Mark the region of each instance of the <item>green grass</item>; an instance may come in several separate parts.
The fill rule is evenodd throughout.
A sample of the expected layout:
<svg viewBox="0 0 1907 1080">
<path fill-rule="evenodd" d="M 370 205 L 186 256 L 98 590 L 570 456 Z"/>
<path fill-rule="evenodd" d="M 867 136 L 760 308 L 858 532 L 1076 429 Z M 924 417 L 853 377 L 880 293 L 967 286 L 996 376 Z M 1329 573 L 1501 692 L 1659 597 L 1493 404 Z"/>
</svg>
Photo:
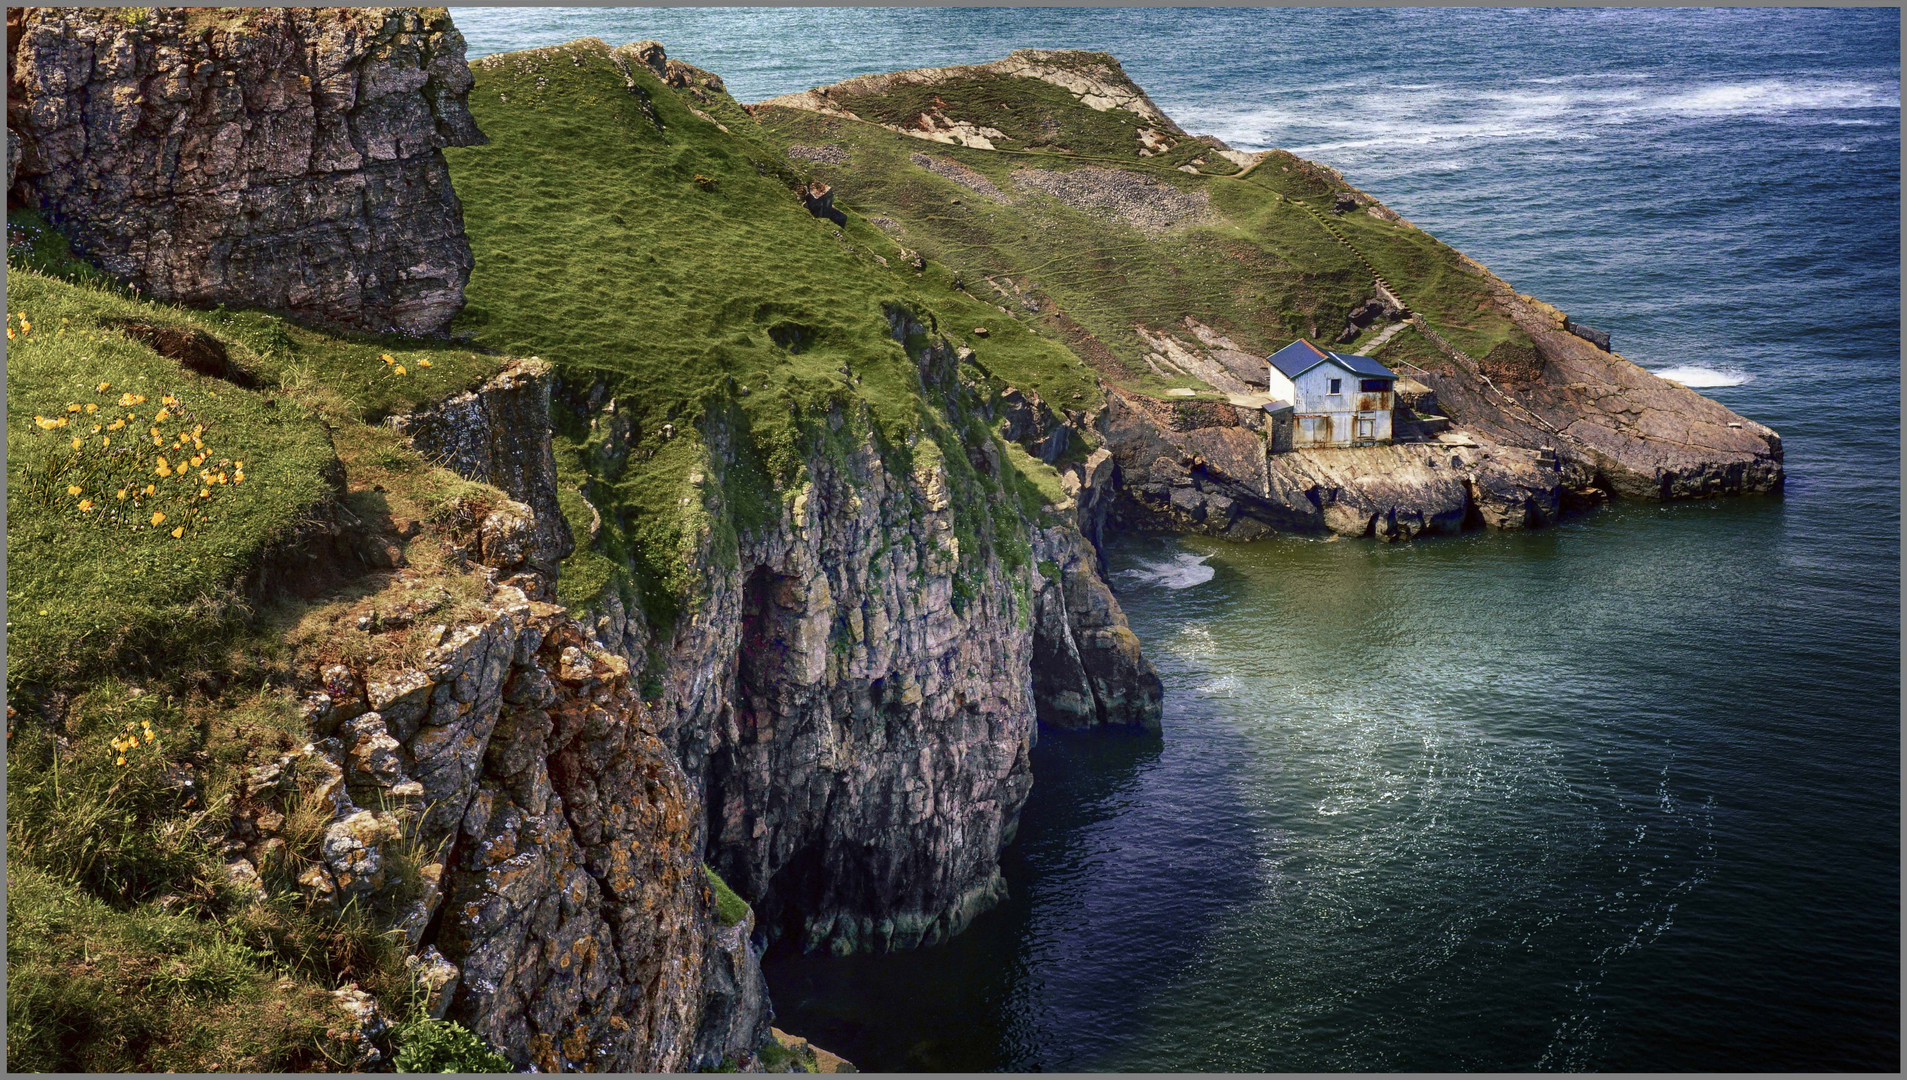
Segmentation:
<svg viewBox="0 0 1907 1080">
<path fill-rule="evenodd" d="M 327 991 L 350 981 L 395 1002 L 409 991 L 399 948 L 359 913 L 311 910 L 284 888 L 257 902 L 226 884 L 219 845 L 238 778 L 310 737 L 288 702 L 243 691 L 215 699 L 194 692 L 134 694 L 129 684 L 108 677 L 76 692 L 56 726 L 24 710 L 10 721 L 8 748 L 8 1068 L 12 1071 L 300 1071 L 339 1068 L 348 1060 L 333 1034 L 349 1027 Z M 313 858 L 322 816 L 309 798 L 290 806 L 288 860 Z M 281 879 L 289 866 L 268 871 Z"/>
<path fill-rule="evenodd" d="M 299 1071 L 344 1068 L 351 1060 L 337 1036 L 351 1026 L 328 991 L 354 982 L 402 1020 L 415 994 L 384 912 L 308 906 L 292 882 L 315 858 L 329 808 L 316 793 L 317 771 L 293 765 L 291 783 L 275 800 L 286 844 L 260 866 L 262 898 L 228 884 L 222 845 L 242 779 L 311 738 L 285 686 L 294 658 L 351 658 L 373 668 L 416 660 L 422 645 L 401 630 L 375 641 L 354 626 L 365 605 L 391 599 L 369 578 L 316 601 L 247 595 L 240 583 L 320 503 L 338 496 L 359 518 L 437 521 L 455 499 L 502 496 L 426 463 L 389 430 L 362 421 L 487 377 L 498 361 L 487 354 L 408 343 L 404 358 L 431 359 L 445 381 L 403 386 L 352 385 L 348 376 L 391 344 L 306 331 L 257 312 L 194 312 L 138 300 L 69 264 L 56 234 L 16 233 L 9 276 L 9 407 L 8 1068 L 21 1071 Z M 123 332 L 129 322 L 171 329 L 218 345 L 255 388 L 196 374 Z M 408 551 L 417 585 L 447 591 L 446 622 L 469 613 L 474 573 L 456 570 L 434 537 Z"/>
<path fill-rule="evenodd" d="M 135 655 L 152 669 L 178 662 L 243 614 L 231 585 L 330 491 L 325 478 L 334 458 L 329 437 L 313 411 L 294 397 L 250 392 L 189 371 L 118 331 L 121 320 L 159 318 L 161 309 L 17 268 L 9 276 L 9 306 L 29 317 L 32 330 L 8 343 L 8 686 L 47 685 Z M 225 475 L 226 483 L 202 481 L 205 472 Z M 198 442 L 179 435 L 200 429 Z M 170 475 L 158 475 L 161 456 Z M 160 444 L 149 436 L 157 422 Z"/>
<path fill-rule="evenodd" d="M 735 893 L 712 867 L 704 863 L 703 868 L 716 898 L 716 910 L 719 922 L 724 926 L 733 926 L 742 922 L 749 914 L 749 904 Z"/>
<path fill-rule="evenodd" d="M 1349 310 L 1372 294 L 1369 270 L 1298 202 L 1333 223 L 1410 304 L 1459 347 L 1481 358 L 1503 342 L 1526 347 L 1529 342 L 1492 300 L 1488 284 L 1456 251 L 1420 230 L 1363 213 L 1329 214 L 1333 194 L 1349 189 L 1336 173 L 1278 150 L 1243 176 L 1190 175 L 1176 171 L 1170 158 L 1101 161 L 1189 192 L 1206 192 L 1218 220 L 1154 237 L 1124 222 L 1069 207 L 1012 181 L 1015 169 L 1070 169 L 1084 164 L 1064 155 L 1031 153 L 1036 143 L 1001 143 L 1002 151 L 971 150 L 902 136 L 872 124 L 777 107 L 760 110 L 761 125 L 780 145 L 832 143 L 850 150 L 849 164 L 811 166 L 849 207 L 900 222 L 902 242 L 960 273 L 969 290 L 991 303 L 1004 303 L 1025 322 L 1084 357 L 1108 382 L 1151 395 L 1195 380 L 1155 376 L 1143 359 L 1152 350 L 1133 328 L 1175 329 L 1188 314 L 1252 351 L 1269 353 L 1300 336 L 1333 341 Z M 1016 115 L 1008 106 L 1024 90 L 1028 115 L 1039 114 L 1052 142 L 1107 149 L 1120 117 L 1080 106 L 1058 86 L 1018 87 L 1024 80 L 987 76 L 895 90 L 888 98 L 856 97 L 850 106 L 868 118 L 896 122 L 936 95 L 961 119 Z M 982 175 L 1017 200 L 1005 205 L 911 163 L 914 153 L 952 159 Z M 988 277 L 1016 284 L 1049 302 L 1041 315 L 1028 315 L 985 284 Z"/>
<path fill-rule="evenodd" d="M 888 311 L 908 309 L 976 352 L 979 365 L 1068 407 L 1092 408 L 1100 399 L 1090 370 L 1066 349 L 951 288 L 954 270 L 935 264 L 917 276 L 892 240 L 854 214 L 843 229 L 808 214 L 790 188 L 806 175 L 771 150 L 751 118 L 722 99 L 705 108 L 731 128 L 725 133 L 637 64 L 626 77 L 600 42 L 588 41 L 480 61 L 470 105 L 491 144 L 447 150 L 477 262 L 457 329 L 496 351 L 539 355 L 556 363 L 570 388 L 601 381 L 633 428 L 626 456 L 583 421 L 560 421 L 604 524 L 595 551 L 609 560 L 661 632 L 695 584 L 694 554 L 706 544 L 721 558 L 732 558 L 742 535 L 777 521 L 816 457 L 840 459 L 863 438 L 900 460 L 928 429 L 944 424 L 942 392 L 925 393 L 914 355 L 926 342 L 901 344 L 890 337 Z M 988 482 L 963 474 L 967 501 L 984 518 Z M 703 446 L 704 433 L 720 429 L 732 448 L 714 456 Z M 974 537 L 995 533 L 991 522 L 978 522 Z"/>
<path fill-rule="evenodd" d="M 1201 156 L 1235 169 L 1203 142 L 1166 134 L 1155 121 L 1123 109 L 1096 110 L 1082 105 L 1071 91 L 1039 78 L 982 73 L 965 78 L 933 84 L 898 85 L 885 94 L 853 96 L 845 104 L 857 115 L 869 121 L 911 129 L 919 126 L 921 114 L 936 111 L 951 119 L 1001 130 L 1007 138 L 988 138 L 1000 150 L 1040 150 L 1078 155 L 1140 160 L 1139 130 L 1150 129 L 1172 144 L 1170 149 L 1144 159 L 1174 168 Z"/>
<path fill-rule="evenodd" d="M 1101 377 L 1121 387 L 1156 395 L 1173 386 L 1203 385 L 1182 376 L 1158 377 L 1144 361 L 1152 350 L 1134 327 L 1175 330 L 1191 341 L 1181 322 L 1189 314 L 1247 348 L 1269 353 L 1298 336 L 1341 326 L 1345 314 L 1370 294 L 1367 276 L 1355 259 L 1302 211 L 1265 195 L 1267 190 L 1226 177 L 1194 176 L 1136 158 L 1118 167 L 1187 193 L 1207 193 L 1215 222 L 1180 225 L 1161 237 L 1123 221 L 1072 207 L 1012 180 L 1015 169 L 1105 167 L 1107 163 L 1077 163 L 1063 157 L 992 152 L 933 144 L 852 121 L 773 107 L 762 111 L 762 124 L 784 144 L 838 143 L 851 149 L 850 165 L 813 167 L 855 210 L 898 220 L 903 242 L 960 272 L 969 292 L 1008 307 L 1027 324 L 1084 357 Z M 911 162 L 914 153 L 952 159 L 984 176 L 1018 201 L 1000 204 Z M 986 283 L 987 278 L 1016 285 L 1051 302 L 1039 315 L 1027 313 Z"/>
</svg>

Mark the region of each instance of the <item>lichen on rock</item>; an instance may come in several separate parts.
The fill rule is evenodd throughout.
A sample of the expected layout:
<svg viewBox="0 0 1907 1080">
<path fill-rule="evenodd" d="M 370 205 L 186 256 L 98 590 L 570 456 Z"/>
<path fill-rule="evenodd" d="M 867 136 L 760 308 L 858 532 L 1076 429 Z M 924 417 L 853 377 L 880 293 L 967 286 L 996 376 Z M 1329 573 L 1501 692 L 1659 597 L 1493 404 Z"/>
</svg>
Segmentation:
<svg viewBox="0 0 1907 1080">
<path fill-rule="evenodd" d="M 462 38 L 443 9 L 93 9 L 9 8 L 9 146 L 19 139 L 19 161 L 10 172 L 10 191 L 60 224 L 83 256 L 148 297 L 194 304 L 230 303 L 266 307 L 349 328 L 419 334 L 443 331 L 460 307 L 473 260 L 441 148 L 484 141 L 463 102 L 471 85 Z"/>
</svg>

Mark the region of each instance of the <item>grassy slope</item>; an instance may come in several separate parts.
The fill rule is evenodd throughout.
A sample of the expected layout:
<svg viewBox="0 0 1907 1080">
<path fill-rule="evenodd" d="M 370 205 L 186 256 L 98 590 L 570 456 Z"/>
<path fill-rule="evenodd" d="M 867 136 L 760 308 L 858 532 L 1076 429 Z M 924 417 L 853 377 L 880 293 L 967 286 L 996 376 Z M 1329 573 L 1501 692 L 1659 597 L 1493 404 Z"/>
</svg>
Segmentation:
<svg viewBox="0 0 1907 1080">
<path fill-rule="evenodd" d="M 494 347 L 553 360 L 572 385 L 600 379 L 637 432 L 627 467 L 613 477 L 593 465 L 605 434 L 577 423 L 561 429 L 566 470 L 605 515 L 599 553 L 630 569 L 653 616 L 691 589 L 685 553 L 707 527 L 732 551 L 733 533 L 775 519 L 833 412 L 855 424 L 863 409 L 876 438 L 902 457 L 920 437 L 960 439 L 922 402 L 917 365 L 890 335 L 886 307 L 907 307 L 974 349 L 983 370 L 1056 401 L 1089 408 L 1099 400 L 1092 374 L 1070 353 L 951 288 L 951 271 L 937 264 L 916 275 L 891 240 L 856 215 L 842 229 L 805 211 L 792 189 L 803 177 L 763 140 L 750 118 L 726 99 L 705 103 L 727 132 L 638 64 L 626 76 L 600 42 L 586 41 L 480 62 L 469 103 L 491 144 L 448 151 L 478 263 L 457 328 Z M 698 435 L 713 420 L 740 436 L 734 467 L 711 463 Z M 689 483 L 695 472 L 706 472 L 706 490 Z M 964 331 L 989 326 L 984 341 Z"/>
<path fill-rule="evenodd" d="M 1112 382 L 1153 393 L 1162 388 L 1142 360 L 1149 350 L 1132 326 L 1175 327 L 1188 315 L 1219 330 L 1248 349 L 1269 353 L 1301 335 L 1333 340 L 1347 312 L 1372 293 L 1364 266 L 1293 199 L 1328 217 L 1333 194 L 1349 189 L 1336 175 L 1280 151 L 1242 176 L 1192 175 L 1176 170 L 1177 158 L 1140 159 L 1130 152 L 1114 154 L 1103 129 L 1119 126 L 1119 115 L 1047 100 L 1065 91 L 1042 83 L 1037 107 L 1051 143 L 1088 145 L 1104 155 L 1035 153 L 1032 142 L 1002 151 L 969 150 L 902 136 L 874 125 L 777 107 L 758 109 L 761 123 L 780 146 L 834 144 L 850 150 L 849 164 L 813 166 L 851 208 L 899 220 L 903 240 L 975 278 L 1001 275 L 1050 298 L 1067 318 L 1040 318 L 1041 330 L 1072 345 Z M 1488 299 L 1488 291 L 1455 251 L 1412 226 L 1390 224 L 1360 211 L 1330 218 L 1409 302 L 1458 345 L 1480 357 L 1503 340 L 1529 344 Z M 1117 167 L 1191 192 L 1206 191 L 1220 220 L 1213 224 L 1180 226 L 1161 241 L 1109 216 L 1079 211 L 1011 181 L 1012 171 L 1027 168 Z M 1034 81 L 990 77 L 898 90 L 885 99 L 863 96 L 844 102 L 860 116 L 892 122 L 932 92 L 950 118 L 1012 130 L 1020 112 L 999 84 Z M 918 153 L 951 158 L 983 175 L 1019 201 L 1003 206 L 909 162 Z M 1086 343 L 1068 319 L 1096 339 Z"/>
<path fill-rule="evenodd" d="M 8 1063 L 12 1071 L 305 1070 L 343 1067 L 348 1058 L 336 1035 L 349 1027 L 328 991 L 354 981 L 404 1017 L 413 993 L 398 951 L 367 914 L 307 908 L 291 879 L 315 855 L 324 816 L 301 774 L 286 804 L 288 847 L 264 871 L 268 891 L 261 903 L 227 883 L 220 846 L 243 776 L 310 739 L 283 683 L 292 649 L 365 657 L 393 645 L 354 630 L 371 582 L 310 604 L 286 597 L 257 610 L 233 587 L 270 546 L 331 491 L 326 469 L 343 465 L 346 504 L 361 517 L 427 517 L 451 499 L 480 489 L 424 462 L 363 420 L 485 380 L 500 361 L 466 350 L 321 334 L 254 312 L 193 312 L 132 300 L 84 269 L 31 214 L 10 221 L 8 396 L 9 699 L 8 722 Z M 255 391 L 195 374 L 117 330 L 128 320 L 219 338 L 232 360 L 262 384 Z M 199 426 L 208 468 L 225 461 L 226 485 L 156 475 L 157 456 L 176 462 L 178 433 Z M 456 595 L 464 582 L 434 562 L 430 545 L 412 545 L 412 570 Z M 122 472 L 154 485 L 154 496 L 117 500 Z M 161 406 L 169 412 L 154 448 L 150 428 Z M 139 421 L 113 432 L 108 425 L 131 412 Z M 124 392 L 147 398 L 120 408 Z M 42 428 L 35 415 L 68 423 Z"/>
</svg>

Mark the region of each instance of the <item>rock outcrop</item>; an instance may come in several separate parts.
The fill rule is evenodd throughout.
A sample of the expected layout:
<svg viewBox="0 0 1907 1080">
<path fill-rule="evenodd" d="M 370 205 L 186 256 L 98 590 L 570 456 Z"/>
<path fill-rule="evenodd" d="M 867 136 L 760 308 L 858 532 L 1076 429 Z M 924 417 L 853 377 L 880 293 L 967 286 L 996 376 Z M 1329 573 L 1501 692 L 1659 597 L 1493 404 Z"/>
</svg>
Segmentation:
<svg viewBox="0 0 1907 1080">
<path fill-rule="evenodd" d="M 555 460 L 549 432 L 552 377 L 550 365 L 539 359 L 514 361 L 476 390 L 456 395 L 420 412 L 392 417 L 387 423 L 425 457 L 463 476 L 491 483 L 528 505 L 534 515 L 527 559 L 535 572 L 526 584 L 533 589 L 554 579 L 558 564 L 576 549 L 558 501 Z"/>
<path fill-rule="evenodd" d="M 1275 532 L 1324 533 L 1393 541 L 1458 531 L 1475 523 L 1505 530 L 1553 523 L 1572 490 L 1590 479 L 1580 469 L 1572 475 L 1552 456 L 1511 444 L 1469 437 L 1454 445 L 1436 442 L 1338 449 L 1307 449 L 1268 453 L 1262 410 L 1217 402 L 1165 402 L 1117 392 L 1110 395 L 1103 430 L 1119 475 L 1117 514 L 1130 525 L 1250 540 Z"/>
<path fill-rule="evenodd" d="M 1450 357 L 1442 370 L 1420 377 L 1437 391 L 1440 408 L 1455 422 L 1481 438 L 1528 449 L 1554 446 L 1566 472 L 1585 475 L 1593 486 L 1627 499 L 1676 500 L 1772 491 L 1784 480 L 1782 446 L 1779 434 L 1686 387 L 1662 378 L 1564 328 L 1568 317 L 1546 303 L 1515 293 L 1479 266 L 1470 267 L 1492 285 L 1498 302 L 1536 344 L 1528 369 L 1498 377 L 1431 334 Z"/>
<path fill-rule="evenodd" d="M 9 147 L 19 140 L 18 168 L 10 169 L 10 196 L 45 211 L 87 259 L 149 297 L 191 304 L 233 303 L 279 309 L 313 321 L 369 331 L 441 332 L 460 308 L 473 260 L 441 147 L 484 142 L 464 103 L 472 82 L 461 37 L 443 9 L 257 8 L 9 9 Z"/>
<path fill-rule="evenodd" d="M 1024 564 L 962 547 L 949 471 L 938 445 L 923 436 L 902 468 L 865 436 L 836 456 L 813 456 L 802 487 L 783 500 L 779 523 L 743 537 L 732 564 L 705 548 L 691 576 L 704 584 L 654 662 L 662 671 L 665 720 L 705 804 L 708 860 L 757 909 L 769 934 L 836 951 L 897 949 L 944 940 L 1004 895 L 998 860 L 1033 780 L 1028 756 L 1043 715 L 1058 723 L 1157 727 L 1160 687 L 1097 572 L 1091 547 L 1062 515 L 1045 525 Z M 651 666 L 648 625 L 609 596 L 594 620 L 600 640 L 619 641 L 632 664 Z M 980 404 L 959 384 L 954 350 L 934 343 L 919 357 L 925 387 L 955 413 Z M 1073 659 L 1064 688 L 1043 691 L 1033 672 L 1041 655 Z M 720 478 L 734 452 L 720 427 L 708 431 L 711 471 Z M 990 445 L 958 448 L 997 483 L 1000 453 Z M 896 339 L 927 334 L 927 328 L 897 314 Z M 839 416 L 829 426 L 865 431 L 866 417 Z M 1010 501 L 996 499 L 995 513 L 1015 513 Z M 1070 693 L 1058 712 L 1041 707 Z"/>
</svg>

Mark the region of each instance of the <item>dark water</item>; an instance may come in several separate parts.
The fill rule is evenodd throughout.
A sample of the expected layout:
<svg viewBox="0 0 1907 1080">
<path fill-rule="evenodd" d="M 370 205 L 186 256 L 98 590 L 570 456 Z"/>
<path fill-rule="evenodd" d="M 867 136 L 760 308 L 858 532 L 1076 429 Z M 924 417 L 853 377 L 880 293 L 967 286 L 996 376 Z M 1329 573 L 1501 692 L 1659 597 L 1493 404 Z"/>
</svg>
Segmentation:
<svg viewBox="0 0 1907 1080">
<path fill-rule="evenodd" d="M 655 36 L 749 101 L 866 72 L 988 59 L 1022 46 L 1105 48 L 1181 123 L 1251 149 L 1277 145 L 1341 168 L 1350 180 L 1526 290 L 1615 335 L 1616 348 L 1783 432 L 1791 477 L 1785 495 L 1673 507 L 1622 505 L 1529 535 L 1479 534 L 1407 546 L 1288 539 L 1245 545 L 1135 538 L 1115 552 L 1122 601 L 1168 685 L 1164 739 L 1046 737 L 1019 839 L 1004 858 L 1013 898 L 945 947 L 840 961 L 776 953 L 767 965 L 781 1025 L 876 1069 L 1898 1069 L 1900 820 L 1899 21 L 1894 10 L 622 10 L 579 13 L 456 9 L 474 55 L 594 34 L 615 42 Z"/>
</svg>

